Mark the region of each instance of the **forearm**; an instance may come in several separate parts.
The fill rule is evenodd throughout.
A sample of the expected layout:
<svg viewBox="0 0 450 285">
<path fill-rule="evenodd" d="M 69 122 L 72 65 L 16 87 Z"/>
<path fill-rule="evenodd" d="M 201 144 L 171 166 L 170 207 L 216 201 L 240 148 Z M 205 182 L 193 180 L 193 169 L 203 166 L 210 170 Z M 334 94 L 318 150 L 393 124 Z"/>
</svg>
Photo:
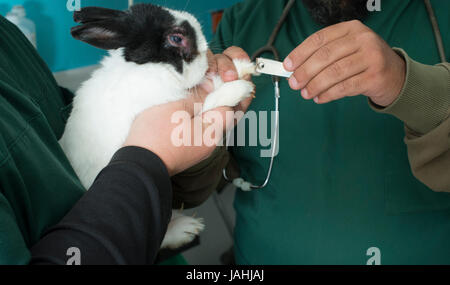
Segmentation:
<svg viewBox="0 0 450 285">
<path fill-rule="evenodd" d="M 48 231 L 32 249 L 32 259 L 31 264 L 65 264 L 70 257 L 66 255 L 68 249 L 74 247 L 79 249 L 81 254 L 81 264 L 153 264 L 166 231 L 171 215 L 172 190 L 166 168 L 158 157 L 145 149 L 130 147 L 119 150 L 115 155 L 111 162 L 100 174 L 91 188 L 60 223 Z"/>
<path fill-rule="evenodd" d="M 229 155 L 225 147 L 218 147 L 210 157 L 201 163 L 191 168 L 184 172 L 177 175 L 172 178 L 172 185 L 174 194 L 174 207 L 179 208 L 183 207 L 186 209 L 196 207 L 206 201 L 214 191 L 215 191 L 221 180 L 222 174 L 222 170 L 225 168 L 229 161 Z"/>
<path fill-rule="evenodd" d="M 386 108 L 381 108 L 371 103 L 373 109 L 379 112 L 393 115 L 405 122 L 406 135 L 405 142 L 408 148 L 408 153 L 412 170 L 415 176 L 433 190 L 450 192 L 450 86 L 450 67 L 449 63 L 432 66 L 428 66 L 413 61 L 401 50 L 395 50 L 403 56 L 407 64 L 407 75 L 406 82 L 398 99 L 390 106 Z"/>
<path fill-rule="evenodd" d="M 404 122 L 408 128 L 420 134 L 424 135 L 436 128 L 450 116 L 450 64 L 441 64 L 434 66 L 424 65 L 414 61 L 401 49 L 395 49 L 397 53 L 405 59 L 407 71 L 405 84 L 397 100 L 392 104 L 386 108 L 384 108 L 371 104 L 374 110 L 381 113 L 390 114 L 395 116 Z"/>
</svg>

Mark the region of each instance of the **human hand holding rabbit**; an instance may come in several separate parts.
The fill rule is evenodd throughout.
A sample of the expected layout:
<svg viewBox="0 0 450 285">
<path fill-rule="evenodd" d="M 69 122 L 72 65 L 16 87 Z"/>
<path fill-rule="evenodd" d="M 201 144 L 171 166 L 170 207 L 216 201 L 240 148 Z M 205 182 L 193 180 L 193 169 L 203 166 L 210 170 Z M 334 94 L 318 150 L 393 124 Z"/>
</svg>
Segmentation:
<svg viewBox="0 0 450 285">
<path fill-rule="evenodd" d="M 195 165 L 208 158 L 213 152 L 216 146 L 216 143 L 220 141 L 224 132 L 237 123 L 236 121 L 227 121 L 226 114 L 231 111 L 234 112 L 241 111 L 245 113 L 252 101 L 251 97 L 244 100 L 235 107 L 220 107 L 201 114 L 196 114 L 194 104 L 203 104 L 208 95 L 215 90 L 211 81 L 207 81 L 192 89 L 191 95 L 185 99 L 149 108 L 140 114 L 131 126 L 130 131 L 124 146 L 137 146 L 150 150 L 160 157 L 166 166 L 170 176 L 175 175 Z M 178 112 L 185 112 L 190 115 L 191 120 L 183 123 L 191 125 L 184 128 L 192 131 L 191 136 L 192 140 L 196 140 L 195 136 L 203 136 L 199 139 L 203 140 L 205 128 L 200 132 L 195 133 L 193 126 L 198 118 L 203 121 L 213 112 L 222 117 L 222 121 L 213 120 L 211 124 L 216 124 L 215 128 L 222 130 L 223 132 L 215 134 L 215 143 L 204 143 L 199 146 L 192 145 L 190 146 L 176 146 L 170 142 L 174 131 L 179 125 L 172 123 L 172 116 Z M 208 55 L 209 61 L 209 73 L 219 74 L 224 82 L 230 82 L 238 79 L 238 73 L 233 62 L 234 59 L 250 60 L 248 56 L 242 49 L 236 47 L 232 47 L 219 54 L 213 55 L 210 51 Z M 246 80 L 251 80 L 249 75 Z"/>
<path fill-rule="evenodd" d="M 230 82 L 221 78 L 212 66 L 208 75 L 208 49 L 208 44 L 197 19 L 187 12 L 174 10 L 150 4 L 136 4 L 126 11 L 113 10 L 99 7 L 86 7 L 74 13 L 74 20 L 79 24 L 71 29 L 71 33 L 74 38 L 101 49 L 108 50 L 108 54 L 101 60 L 101 67 L 93 73 L 77 92 L 73 104 L 73 108 L 60 144 L 84 187 L 89 189 L 102 169 L 108 164 L 115 152 L 124 145 L 139 146 L 149 149 L 161 157 L 172 176 L 173 175 L 208 157 L 223 134 L 223 129 L 235 122 L 233 117 L 229 125 L 219 121 L 230 108 L 246 109 L 249 103 L 239 104 L 254 93 L 254 84 L 244 79 L 244 74 L 251 72 L 253 65 L 249 60 L 237 59 L 233 61 L 240 79 Z M 172 219 L 161 248 L 177 248 L 192 241 L 204 227 L 202 220 L 175 214 Z M 197 118 L 211 115 L 219 120 L 211 124 L 215 131 L 212 137 L 213 141 L 206 144 L 190 144 L 190 140 L 203 136 L 201 132 L 194 133 L 194 136 L 187 137 L 189 143 L 177 147 L 172 139 L 173 129 L 186 126 L 187 134 L 192 135 L 188 128 Z M 184 111 L 182 125 L 176 126 L 171 123 L 172 115 L 178 111 Z M 195 101 L 204 103 L 196 113 L 193 107 Z M 217 68 L 223 64 L 216 64 Z"/>
</svg>

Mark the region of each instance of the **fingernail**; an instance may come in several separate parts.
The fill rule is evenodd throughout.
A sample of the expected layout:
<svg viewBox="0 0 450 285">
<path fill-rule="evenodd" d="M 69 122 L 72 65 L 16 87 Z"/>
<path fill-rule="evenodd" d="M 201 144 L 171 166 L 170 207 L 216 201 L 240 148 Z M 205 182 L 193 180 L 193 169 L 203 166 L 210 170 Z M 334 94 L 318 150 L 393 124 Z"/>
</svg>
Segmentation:
<svg viewBox="0 0 450 285">
<path fill-rule="evenodd" d="M 314 100 L 314 101 L 317 105 L 319 102 L 319 97 L 315 97 Z"/>
<path fill-rule="evenodd" d="M 289 79 L 290 85 L 293 89 L 298 89 L 300 88 L 299 83 L 295 77 L 296 76 L 293 76 Z"/>
<path fill-rule="evenodd" d="M 293 63 L 291 59 L 290 58 L 286 58 L 284 61 L 285 68 L 288 70 L 292 70 L 293 66 Z"/>
<path fill-rule="evenodd" d="M 309 95 L 307 89 L 303 89 L 301 92 L 303 98 L 308 100 L 309 99 Z"/>
<path fill-rule="evenodd" d="M 236 72 L 232 70 L 229 70 L 225 72 L 225 76 L 229 78 L 233 78 L 237 77 L 237 73 Z"/>
</svg>

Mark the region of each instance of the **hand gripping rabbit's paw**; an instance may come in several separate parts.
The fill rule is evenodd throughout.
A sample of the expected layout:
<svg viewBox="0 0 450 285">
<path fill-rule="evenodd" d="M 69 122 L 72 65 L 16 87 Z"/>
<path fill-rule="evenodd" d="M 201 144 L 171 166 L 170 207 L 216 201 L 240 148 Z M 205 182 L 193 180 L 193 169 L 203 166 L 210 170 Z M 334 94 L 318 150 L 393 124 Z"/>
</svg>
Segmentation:
<svg viewBox="0 0 450 285">
<path fill-rule="evenodd" d="M 255 87 L 253 83 L 246 80 L 238 80 L 234 81 L 225 83 L 219 88 L 210 94 L 209 94 L 204 103 L 203 112 L 205 112 L 215 108 L 224 106 L 229 107 L 234 107 L 242 101 L 247 98 L 251 97 L 255 89 Z"/>
<path fill-rule="evenodd" d="M 204 230 L 205 226 L 204 227 L 203 219 L 199 218 L 195 218 L 186 216 L 179 216 L 179 217 L 172 219 L 169 224 L 168 229 L 163 241 L 161 248 L 166 248 L 175 249 L 183 246 L 184 245 L 188 244 L 194 240 L 196 236 L 200 234 Z"/>
</svg>

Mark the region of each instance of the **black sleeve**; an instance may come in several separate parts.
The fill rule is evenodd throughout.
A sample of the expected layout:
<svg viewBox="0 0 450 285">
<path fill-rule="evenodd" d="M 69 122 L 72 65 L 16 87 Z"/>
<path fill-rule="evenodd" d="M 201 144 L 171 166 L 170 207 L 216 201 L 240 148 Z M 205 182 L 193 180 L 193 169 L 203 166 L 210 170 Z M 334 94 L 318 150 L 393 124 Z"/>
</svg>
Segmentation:
<svg viewBox="0 0 450 285">
<path fill-rule="evenodd" d="M 108 166 L 100 173 L 92 187 L 81 199 L 61 222 L 49 230 L 31 250 L 32 257 L 31 264 L 66 264 L 71 257 L 68 251 L 71 247 L 79 250 L 81 265 L 102 264 L 153 264 L 161 244 L 171 217 L 172 201 L 172 192 L 170 179 L 165 166 L 158 156 L 147 150 L 135 147 L 126 147 L 117 152 Z"/>
</svg>

